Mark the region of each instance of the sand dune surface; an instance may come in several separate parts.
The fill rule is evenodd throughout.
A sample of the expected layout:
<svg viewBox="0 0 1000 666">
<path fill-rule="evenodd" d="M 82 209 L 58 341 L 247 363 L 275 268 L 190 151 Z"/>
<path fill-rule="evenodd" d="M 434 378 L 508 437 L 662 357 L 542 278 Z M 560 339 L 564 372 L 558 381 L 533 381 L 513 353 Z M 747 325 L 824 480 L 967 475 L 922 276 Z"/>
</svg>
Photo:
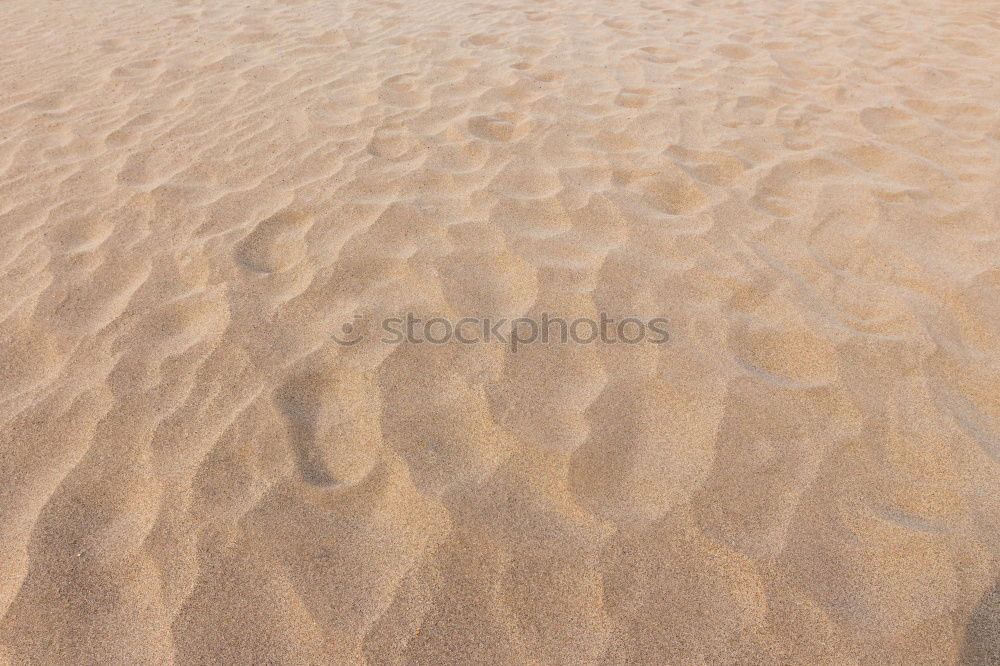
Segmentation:
<svg viewBox="0 0 1000 666">
<path fill-rule="evenodd" d="M 0 10 L 0 664 L 363 664 L 1000 664 L 1000 6 L 987 0 L 590 0 L 490 1 L 372 0 L 3 0 Z M 663 343 L 557 342 L 386 342 L 383 324 L 407 313 L 425 320 L 662 319 L 670 338 Z"/>
</svg>

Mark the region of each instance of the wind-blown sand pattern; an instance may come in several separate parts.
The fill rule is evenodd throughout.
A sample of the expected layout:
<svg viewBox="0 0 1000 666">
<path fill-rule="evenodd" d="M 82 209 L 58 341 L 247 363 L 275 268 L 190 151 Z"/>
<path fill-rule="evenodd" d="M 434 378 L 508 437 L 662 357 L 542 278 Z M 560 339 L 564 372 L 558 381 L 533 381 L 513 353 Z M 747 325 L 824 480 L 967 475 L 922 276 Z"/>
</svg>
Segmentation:
<svg viewBox="0 0 1000 666">
<path fill-rule="evenodd" d="M 0 19 L 0 663 L 630 663 L 998 663 L 1000 632 L 1000 6 L 987 0 L 763 1 L 634 0 L 501 2 L 4 0 Z M 407 310 L 427 316 L 665 316 L 672 339 L 665 345 L 503 345 L 336 343 L 330 336 L 359 312 L 366 325 Z"/>
</svg>

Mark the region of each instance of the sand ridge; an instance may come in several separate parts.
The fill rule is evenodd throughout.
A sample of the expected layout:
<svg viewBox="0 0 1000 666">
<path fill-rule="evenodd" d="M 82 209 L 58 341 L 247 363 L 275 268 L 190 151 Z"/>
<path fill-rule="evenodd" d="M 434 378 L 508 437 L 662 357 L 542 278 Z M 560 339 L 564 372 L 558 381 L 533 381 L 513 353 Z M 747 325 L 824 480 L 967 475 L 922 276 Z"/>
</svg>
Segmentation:
<svg viewBox="0 0 1000 666">
<path fill-rule="evenodd" d="M 512 2 L 182 0 L 146 2 L 6 0 L 0 17 L 0 531 L 0 663 L 992 663 L 1000 657 L 1000 397 L 1000 10 L 990 2 L 633 0 Z M 408 311 L 427 317 L 667 317 L 668 345 L 607 345 L 383 345 L 373 336 L 346 348 L 330 337 L 349 321 L 365 327 Z"/>
</svg>

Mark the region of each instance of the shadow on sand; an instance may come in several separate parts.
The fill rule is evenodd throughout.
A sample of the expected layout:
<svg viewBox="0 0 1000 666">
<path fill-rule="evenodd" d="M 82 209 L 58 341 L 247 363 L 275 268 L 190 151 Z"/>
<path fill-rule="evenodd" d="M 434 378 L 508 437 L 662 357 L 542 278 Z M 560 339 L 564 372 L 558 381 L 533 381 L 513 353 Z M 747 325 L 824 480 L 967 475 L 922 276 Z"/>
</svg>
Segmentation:
<svg viewBox="0 0 1000 666">
<path fill-rule="evenodd" d="M 970 620 L 966 630 L 965 646 L 961 656 L 960 663 L 964 665 L 987 666 L 994 666 L 1000 663 L 1000 578 L 998 578 L 990 590 L 985 593 L 976 608 Z"/>
</svg>

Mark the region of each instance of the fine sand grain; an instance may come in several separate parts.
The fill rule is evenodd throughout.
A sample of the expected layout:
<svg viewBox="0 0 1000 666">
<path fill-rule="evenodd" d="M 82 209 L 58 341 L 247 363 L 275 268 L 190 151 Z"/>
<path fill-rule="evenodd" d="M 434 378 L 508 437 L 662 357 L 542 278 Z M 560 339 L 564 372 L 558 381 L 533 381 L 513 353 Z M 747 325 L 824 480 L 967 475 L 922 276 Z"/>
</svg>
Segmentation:
<svg viewBox="0 0 1000 666">
<path fill-rule="evenodd" d="M 1000 651 L 1000 6 L 993 0 L 335 0 L 0 0 L 0 664 L 483 664 L 998 664 Z M 669 342 L 632 344 L 388 344 L 373 335 L 382 319 L 408 312 L 427 317 L 666 318 Z M 340 345 L 333 335 L 361 335 L 357 344 Z"/>
</svg>

